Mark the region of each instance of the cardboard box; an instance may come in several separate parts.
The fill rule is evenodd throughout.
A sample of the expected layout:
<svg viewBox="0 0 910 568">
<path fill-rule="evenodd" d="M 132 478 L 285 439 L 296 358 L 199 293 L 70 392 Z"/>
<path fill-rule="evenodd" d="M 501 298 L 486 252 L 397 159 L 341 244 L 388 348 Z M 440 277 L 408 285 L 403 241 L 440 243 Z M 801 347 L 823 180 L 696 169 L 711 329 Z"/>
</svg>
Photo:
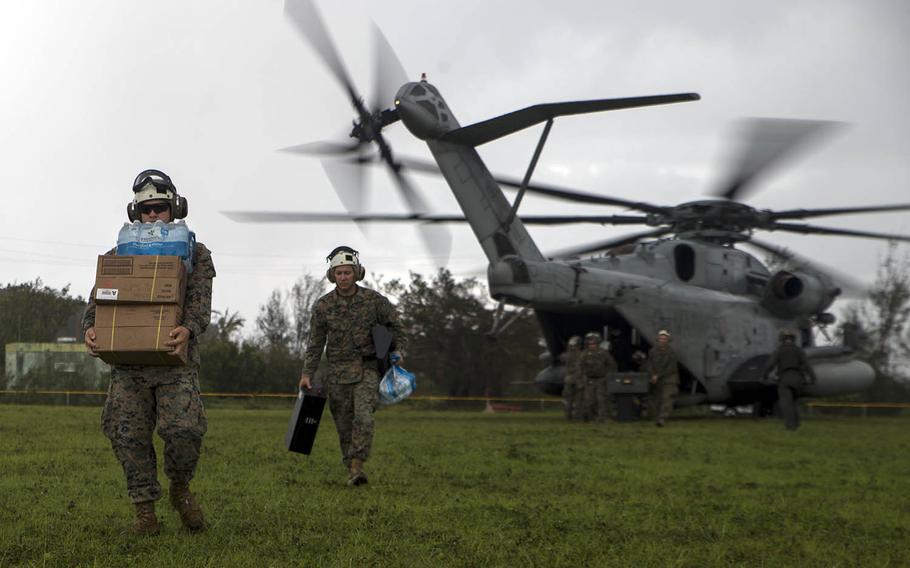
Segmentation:
<svg viewBox="0 0 910 568">
<path fill-rule="evenodd" d="M 114 304 L 96 305 L 95 326 L 107 328 L 154 327 L 160 326 L 169 332 L 182 323 L 182 310 L 180 306 L 175 304 L 130 304 L 118 303 Z"/>
<path fill-rule="evenodd" d="M 184 348 L 180 353 L 175 353 L 172 348 L 164 344 L 170 339 L 169 334 L 173 326 L 167 327 L 163 325 L 147 326 L 131 326 L 101 327 L 96 324 L 95 329 L 97 350 L 102 360 L 110 364 L 155 365 L 175 366 L 185 365 L 187 361 Z"/>
<path fill-rule="evenodd" d="M 126 303 L 167 303 L 182 306 L 186 288 L 186 269 L 180 258 L 175 256 L 125 256 L 103 255 L 98 258 L 95 287 L 95 300 L 97 304 Z"/>
</svg>

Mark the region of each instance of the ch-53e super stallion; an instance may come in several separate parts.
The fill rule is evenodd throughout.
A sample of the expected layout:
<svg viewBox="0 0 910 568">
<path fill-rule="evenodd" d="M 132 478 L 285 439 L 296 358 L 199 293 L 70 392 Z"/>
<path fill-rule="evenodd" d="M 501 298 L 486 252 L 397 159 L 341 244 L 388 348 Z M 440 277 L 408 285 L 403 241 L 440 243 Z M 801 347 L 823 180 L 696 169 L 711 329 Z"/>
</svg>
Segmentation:
<svg viewBox="0 0 910 568">
<path fill-rule="evenodd" d="M 758 210 L 736 199 L 767 166 L 829 126 L 829 122 L 766 120 L 753 123 L 752 141 L 727 184 L 710 199 L 666 206 L 530 183 L 532 174 L 555 118 L 562 116 L 698 100 L 694 93 L 542 104 L 462 127 L 436 87 L 425 80 L 405 83 L 402 67 L 381 34 L 377 32 L 377 97 L 368 108 L 359 95 L 315 7 L 309 0 L 287 1 L 286 15 L 317 52 L 346 91 L 357 113 L 349 143 L 313 143 L 288 149 L 305 153 L 350 155 L 349 161 L 360 165 L 371 161 L 366 152 L 374 143 L 411 210 L 411 214 L 228 212 L 233 219 L 250 222 L 379 221 L 413 221 L 424 227 L 460 221 L 469 223 L 489 263 L 487 274 L 491 297 L 503 303 L 534 309 L 549 351 L 549 364 L 535 379 L 547 392 L 559 393 L 564 372 L 559 358 L 570 337 L 598 328 L 608 330 L 612 352 L 622 372 L 637 368 L 636 352 L 646 350 L 660 329 L 672 330 L 681 368 L 680 396 L 676 405 L 706 403 L 771 405 L 777 393 L 763 379 L 765 361 L 776 347 L 780 329 L 795 330 L 815 372 L 818 381 L 804 390 L 807 396 L 828 396 L 860 391 L 873 383 L 873 368 L 855 357 L 849 346 L 815 346 L 813 331 L 835 322 L 828 309 L 850 283 L 849 279 L 754 236 L 754 231 L 777 231 L 909 241 L 910 237 L 817 226 L 791 221 L 832 215 L 907 210 L 910 204 L 814 209 Z M 648 226 L 648 230 L 577 247 L 554 255 L 543 255 L 525 228 L 528 224 L 592 223 Z M 522 180 L 493 177 L 475 150 L 477 146 L 539 123 L 546 125 Z M 517 213 L 526 192 L 583 203 L 613 205 L 641 213 L 636 215 L 529 216 Z M 442 173 L 464 215 L 431 215 L 404 173 L 409 169 Z M 396 158 L 382 132 L 397 120 L 427 145 L 436 163 Z M 748 245 L 780 258 L 783 268 L 773 269 L 736 245 Z M 517 187 L 517 194 L 510 205 L 500 186 Z M 447 244 L 430 237 L 429 246 L 437 252 Z M 578 257 L 603 252 L 592 259 Z"/>
</svg>

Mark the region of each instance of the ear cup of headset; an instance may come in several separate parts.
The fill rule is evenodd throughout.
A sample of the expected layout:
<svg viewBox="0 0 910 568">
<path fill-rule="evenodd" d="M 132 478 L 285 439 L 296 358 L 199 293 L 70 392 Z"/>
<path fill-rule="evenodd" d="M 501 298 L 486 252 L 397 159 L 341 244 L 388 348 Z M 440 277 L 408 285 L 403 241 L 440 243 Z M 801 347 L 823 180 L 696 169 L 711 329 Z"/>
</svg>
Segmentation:
<svg viewBox="0 0 910 568">
<path fill-rule="evenodd" d="M 127 206 L 127 215 L 130 222 L 140 221 L 140 214 L 138 208 L 135 203 L 129 202 Z"/>
<path fill-rule="evenodd" d="M 335 283 L 334 270 L 333 268 L 329 268 L 326 272 L 326 277 L 330 283 Z"/>
<path fill-rule="evenodd" d="M 183 197 L 175 194 L 175 197 L 172 203 L 172 215 L 173 219 L 183 219 L 187 217 L 188 211 L 188 205 L 187 200 Z"/>
<path fill-rule="evenodd" d="M 362 265 L 358 265 L 358 270 L 357 277 L 356 281 L 361 281 L 364 279 L 366 271 L 365 272 L 365 267 Z"/>
</svg>

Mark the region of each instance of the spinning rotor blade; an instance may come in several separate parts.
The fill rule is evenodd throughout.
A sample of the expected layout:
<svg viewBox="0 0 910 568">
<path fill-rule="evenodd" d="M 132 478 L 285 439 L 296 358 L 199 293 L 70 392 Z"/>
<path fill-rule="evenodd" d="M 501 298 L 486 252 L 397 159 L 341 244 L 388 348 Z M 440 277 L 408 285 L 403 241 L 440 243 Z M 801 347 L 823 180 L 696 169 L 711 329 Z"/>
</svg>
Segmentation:
<svg viewBox="0 0 910 568">
<path fill-rule="evenodd" d="M 805 269 L 811 272 L 824 274 L 831 278 L 842 289 L 842 296 L 856 298 L 864 296 L 868 291 L 868 287 L 857 279 L 840 271 L 808 259 L 785 248 L 752 238 L 742 243 L 755 247 L 793 264 L 794 268 Z"/>
<path fill-rule="evenodd" d="M 728 181 L 711 193 L 715 196 L 733 200 L 742 200 L 757 178 L 774 164 L 785 157 L 793 155 L 800 147 L 804 147 L 812 139 L 818 139 L 821 133 L 830 132 L 837 123 L 820 121 L 781 119 L 751 119 L 744 122 L 740 133 L 742 137 L 742 150 L 738 158 L 733 161 L 733 169 Z"/>
<path fill-rule="evenodd" d="M 434 214 L 419 215 L 407 214 L 373 214 L 339 213 L 277 212 L 260 212 L 231 211 L 222 213 L 233 220 L 242 222 L 277 223 L 304 222 L 414 222 L 427 224 L 454 223 L 466 222 L 466 218 L 462 215 Z M 609 216 L 541 216 L 530 215 L 518 217 L 526 224 L 550 225 L 557 224 L 591 223 L 621 225 L 626 224 L 639 224 L 644 222 L 645 217 Z"/>
<path fill-rule="evenodd" d="M 356 214 L 364 211 L 364 203 L 367 187 L 364 170 L 349 162 L 327 159 L 320 162 L 332 186 L 348 213 Z"/>
<path fill-rule="evenodd" d="M 557 259 L 563 259 L 598 252 L 628 244 L 634 243 L 643 239 L 654 237 L 658 237 L 672 232 L 672 228 L 662 228 L 644 232 L 636 233 L 591 244 L 561 250 L 549 255 L 550 258 Z"/>
<path fill-rule="evenodd" d="M 806 234 L 818 234 L 848 236 L 910 242 L 910 236 L 851 230 L 816 226 L 805 224 L 781 223 L 774 223 L 766 230 L 781 230 L 791 232 Z"/>
<path fill-rule="evenodd" d="M 374 88 L 371 99 L 370 108 L 374 111 L 389 108 L 394 108 L 394 98 L 400 88 L 408 82 L 407 75 L 400 61 L 385 36 L 376 24 L 372 22 L 375 52 L 376 56 L 374 74 Z"/>
<path fill-rule="evenodd" d="M 645 202 L 632 201 L 619 198 L 594 194 L 537 183 L 531 183 L 526 188 L 527 192 L 557 199 L 575 202 L 623 207 L 634 210 L 657 214 L 668 214 L 671 208 L 659 206 Z M 396 162 L 404 169 L 441 176 L 442 174 L 435 162 L 412 157 L 400 157 Z M 496 175 L 493 180 L 503 186 L 517 189 L 521 187 L 522 180 L 506 176 Z M 375 157 L 365 160 L 371 162 L 376 162 Z"/>
<path fill-rule="evenodd" d="M 910 210 L 910 204 L 896 204 L 894 205 L 887 205 L 863 207 L 830 208 L 824 209 L 799 209 L 780 211 L 773 211 L 769 213 L 772 220 L 785 219 L 800 219 L 824 216 L 830 216 L 847 214 L 884 212 Z"/>
<path fill-rule="evenodd" d="M 363 108 L 356 90 L 321 17 L 312 0 L 285 0 L 285 15 L 295 26 L 321 58 L 323 62 L 351 97 L 355 107 Z"/>
<path fill-rule="evenodd" d="M 283 148 L 279 151 L 296 154 L 319 155 L 329 156 L 332 155 L 344 155 L 356 152 L 360 149 L 363 144 L 359 141 L 343 142 L 319 141 Z"/>
</svg>

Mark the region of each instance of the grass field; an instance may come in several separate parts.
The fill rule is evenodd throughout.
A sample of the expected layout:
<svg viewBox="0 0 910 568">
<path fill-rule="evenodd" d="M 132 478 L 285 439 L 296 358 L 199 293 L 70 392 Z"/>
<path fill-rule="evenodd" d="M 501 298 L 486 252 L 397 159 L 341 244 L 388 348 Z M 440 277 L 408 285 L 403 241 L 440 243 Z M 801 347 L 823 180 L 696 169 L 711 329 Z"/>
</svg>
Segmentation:
<svg viewBox="0 0 910 568">
<path fill-rule="evenodd" d="M 329 414 L 310 458 L 283 451 L 283 437 L 290 409 L 211 408 L 204 452 L 194 484 L 212 526 L 197 536 L 181 531 L 178 517 L 161 502 L 162 535 L 137 540 L 122 533 L 132 515 L 120 469 L 99 427 L 100 408 L 0 405 L 0 567 L 13 566 L 886 566 L 910 566 L 910 418 L 816 418 L 805 421 L 803 430 L 788 434 L 777 420 L 687 418 L 658 430 L 649 423 L 598 425 L 566 424 L 555 411 L 486 415 L 477 412 L 417 410 L 406 405 L 377 413 L 378 430 L 368 486 L 347 489 Z"/>
</svg>

